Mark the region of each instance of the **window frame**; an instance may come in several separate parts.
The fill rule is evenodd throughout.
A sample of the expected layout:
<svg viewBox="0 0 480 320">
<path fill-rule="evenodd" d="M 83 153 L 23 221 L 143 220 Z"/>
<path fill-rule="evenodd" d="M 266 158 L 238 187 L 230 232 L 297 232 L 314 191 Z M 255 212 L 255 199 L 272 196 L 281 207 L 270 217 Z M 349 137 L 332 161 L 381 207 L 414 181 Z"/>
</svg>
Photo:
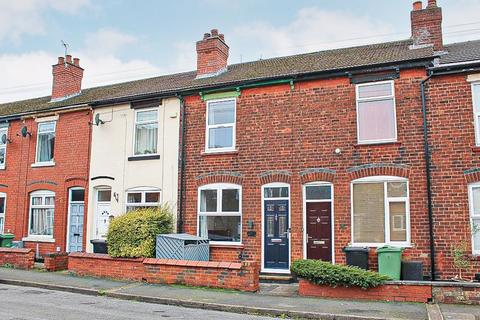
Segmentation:
<svg viewBox="0 0 480 320">
<path fill-rule="evenodd" d="M 409 181 L 407 178 L 391 176 L 369 176 L 351 181 L 350 186 L 350 196 L 351 218 L 350 224 L 351 232 L 351 246 L 372 247 L 380 247 L 385 245 L 389 245 L 397 247 L 411 247 L 411 232 L 410 209 L 410 204 Z M 381 243 L 355 242 L 354 237 L 354 184 L 359 184 L 362 183 L 384 183 L 384 220 L 385 241 Z M 405 203 L 405 213 L 406 241 L 390 241 L 390 203 Z M 407 197 L 388 197 L 387 186 L 389 182 L 406 182 L 407 188 Z"/>
<path fill-rule="evenodd" d="M 200 216 L 213 216 L 240 217 L 240 241 L 235 242 L 231 241 L 210 241 L 210 244 L 217 245 L 231 246 L 238 245 L 242 245 L 243 241 L 243 225 L 242 202 L 242 186 L 240 185 L 228 183 L 215 183 L 201 186 L 198 188 L 197 207 L 197 236 L 201 237 L 200 236 Z M 239 212 L 222 212 L 222 198 L 223 196 L 221 191 L 226 189 L 234 189 L 238 190 L 239 194 Z M 202 190 L 217 190 L 217 208 L 216 212 L 200 212 L 201 194 Z"/>
<path fill-rule="evenodd" d="M 236 151 L 236 125 L 237 119 L 236 115 L 237 103 L 237 98 L 226 98 L 224 99 L 214 99 L 206 101 L 206 118 L 205 116 L 206 121 L 205 142 L 205 153 L 231 152 Z M 209 108 L 211 103 L 216 102 L 221 102 L 225 101 L 234 101 L 234 123 L 223 124 L 209 125 Z M 210 129 L 217 128 L 228 128 L 232 127 L 232 147 L 214 148 L 210 148 L 209 145 Z"/>
<path fill-rule="evenodd" d="M 28 233 L 28 239 L 54 239 L 55 217 L 55 208 L 56 196 L 55 192 L 48 190 L 37 190 L 29 194 L 30 199 L 29 200 L 29 210 Z M 44 203 L 45 198 L 50 197 L 54 197 L 54 204 L 48 206 L 44 204 L 40 205 L 35 205 L 35 208 L 53 208 L 52 235 L 41 235 L 31 234 L 31 226 L 33 209 L 33 197 L 42 197 L 42 203 Z"/>
<path fill-rule="evenodd" d="M 0 170 L 4 170 L 6 168 L 7 152 L 7 147 L 8 143 L 7 141 L 4 145 L 0 145 L 0 149 L 3 149 L 4 151 L 4 160 L 3 165 L 1 162 L 0 165 Z M 7 137 L 8 140 L 8 127 L 0 127 L 0 140 L 2 136 L 4 133 Z"/>
<path fill-rule="evenodd" d="M 0 198 L 3 198 L 4 200 L 4 207 L 3 212 L 4 213 L 0 212 L 0 217 L 4 216 L 3 217 L 3 224 L 0 228 L 0 233 L 2 233 L 3 235 L 5 228 L 6 215 L 7 207 L 7 194 L 2 192 L 0 192 Z"/>
<path fill-rule="evenodd" d="M 39 158 L 39 143 L 40 135 L 42 134 L 46 134 L 53 133 L 55 137 L 54 147 L 55 148 L 56 141 L 56 132 L 57 120 L 49 120 L 47 121 L 39 121 L 37 124 L 37 130 L 36 147 L 35 162 L 34 166 L 45 166 L 54 165 L 55 163 L 55 156 L 54 158 L 55 153 L 55 149 L 54 149 L 54 153 L 53 158 L 49 161 L 44 161 L 40 162 L 38 156 Z M 53 123 L 54 127 L 53 131 L 44 132 L 40 133 L 40 126 L 49 123 Z"/>
<path fill-rule="evenodd" d="M 480 182 L 476 182 L 468 185 L 468 190 L 469 212 L 470 230 L 474 229 L 473 228 L 473 224 L 474 216 L 477 217 L 477 215 L 474 215 L 474 211 L 473 204 L 474 203 L 473 198 L 473 189 L 476 188 L 480 188 Z M 476 256 L 480 256 L 480 247 L 477 249 L 474 248 L 474 235 L 472 231 L 471 233 L 471 242 L 472 254 Z M 480 221 L 480 215 L 479 213 L 478 218 Z"/>
<path fill-rule="evenodd" d="M 159 107 L 152 107 L 150 108 L 145 108 L 135 109 L 134 111 L 134 115 L 133 138 L 132 153 L 132 157 L 137 157 L 154 156 L 159 155 L 158 146 L 159 142 L 158 133 L 159 135 L 160 117 Z M 148 154 L 136 154 L 135 145 L 136 145 L 136 141 L 137 133 L 136 135 L 137 124 L 148 124 L 155 123 L 152 121 L 147 121 L 138 123 L 137 121 L 137 117 L 138 113 L 144 112 L 148 112 L 149 111 L 156 111 L 157 113 L 157 117 L 156 121 L 157 125 L 157 144 L 156 149 L 157 149 L 156 153 Z"/>
<path fill-rule="evenodd" d="M 390 143 L 398 141 L 398 130 L 396 110 L 396 105 L 395 84 L 394 80 L 388 80 L 382 81 L 371 82 L 356 84 L 355 93 L 356 91 L 356 113 L 357 135 L 357 144 L 361 145 L 376 144 Z M 389 99 L 393 99 L 394 125 L 395 137 L 387 139 L 360 140 L 360 134 L 359 111 L 359 106 L 361 102 L 380 101 Z M 359 88 L 364 87 L 385 84 L 387 83 L 391 84 L 392 94 L 387 96 L 380 96 L 368 98 L 359 98 Z"/>
<path fill-rule="evenodd" d="M 157 188 L 147 188 L 144 187 L 140 188 L 134 188 L 130 189 L 125 192 L 125 212 L 128 212 L 128 207 L 141 207 L 139 208 L 148 207 L 160 207 L 162 203 L 162 194 L 161 189 Z M 141 195 L 141 202 L 137 203 L 129 203 L 128 200 L 128 195 L 132 193 L 140 193 Z M 146 203 L 146 193 L 159 193 L 159 201 L 155 203 L 151 202 Z"/>
<path fill-rule="evenodd" d="M 479 119 L 480 115 L 480 111 L 476 112 L 477 106 L 477 100 L 480 100 L 480 96 L 479 98 L 475 93 L 475 87 L 479 87 L 480 89 L 480 82 L 472 82 L 471 84 L 472 98 L 472 110 L 474 118 L 475 141 L 475 146 L 480 146 L 480 121 Z M 478 107 L 479 111 L 480 109 L 480 104 Z"/>
</svg>

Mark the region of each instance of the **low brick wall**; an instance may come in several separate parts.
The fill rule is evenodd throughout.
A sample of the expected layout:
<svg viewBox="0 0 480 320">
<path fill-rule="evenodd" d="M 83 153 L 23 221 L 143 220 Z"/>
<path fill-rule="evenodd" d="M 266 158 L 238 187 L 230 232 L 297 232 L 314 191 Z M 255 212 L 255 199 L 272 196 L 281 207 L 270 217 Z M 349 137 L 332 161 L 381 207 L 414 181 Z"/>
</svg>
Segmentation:
<svg viewBox="0 0 480 320">
<path fill-rule="evenodd" d="M 378 287 L 364 290 L 364 289 L 356 287 L 339 287 L 333 288 L 329 286 L 316 285 L 309 282 L 308 280 L 300 279 L 299 284 L 299 294 L 302 296 L 309 296 L 326 298 L 343 299 L 373 300 L 388 301 L 397 301 L 418 302 L 425 303 L 432 299 L 432 295 L 431 286 L 427 284 L 416 284 L 394 283 L 382 285 Z"/>
<path fill-rule="evenodd" d="M 231 262 L 194 261 L 144 258 L 132 259 L 125 259 L 113 258 L 107 255 L 87 253 L 70 253 L 68 261 L 68 270 L 80 276 L 90 276 L 111 278 L 124 280 L 145 281 L 149 283 L 162 284 L 177 284 L 210 287 L 254 292 L 258 290 L 259 286 L 259 263 L 246 261 L 241 263 Z"/>
<path fill-rule="evenodd" d="M 231 262 L 241 262 L 240 257 L 244 249 L 244 247 L 240 245 L 236 246 L 211 245 L 210 246 L 210 261 L 226 262 L 224 261 Z"/>
<path fill-rule="evenodd" d="M 459 304 L 480 305 L 480 283 L 459 283 L 439 282 L 435 282 L 432 287 L 432 293 L 435 303 L 455 304 Z"/>
<path fill-rule="evenodd" d="M 130 259 L 124 258 L 113 258 L 106 254 L 80 253 L 70 253 L 68 261 L 68 270 L 80 276 L 87 276 L 102 277 L 126 280 L 141 281 L 143 280 L 144 269 L 143 264 L 143 258 Z"/>
<path fill-rule="evenodd" d="M 0 247 L 0 266 L 12 266 L 19 269 L 32 269 L 34 265 L 34 260 L 35 254 L 33 249 L 23 248 L 6 248 Z"/>
<path fill-rule="evenodd" d="M 44 265 L 46 270 L 50 272 L 52 272 L 64 270 L 68 269 L 68 253 L 64 252 L 60 253 L 48 253 L 44 255 Z"/>
<path fill-rule="evenodd" d="M 181 284 L 185 285 L 209 287 L 229 289 L 254 292 L 258 290 L 259 286 L 259 271 L 257 262 L 243 262 L 241 263 L 221 262 L 194 261 L 159 259 L 144 259 L 145 268 L 145 280 L 150 283 L 167 284 Z"/>
</svg>

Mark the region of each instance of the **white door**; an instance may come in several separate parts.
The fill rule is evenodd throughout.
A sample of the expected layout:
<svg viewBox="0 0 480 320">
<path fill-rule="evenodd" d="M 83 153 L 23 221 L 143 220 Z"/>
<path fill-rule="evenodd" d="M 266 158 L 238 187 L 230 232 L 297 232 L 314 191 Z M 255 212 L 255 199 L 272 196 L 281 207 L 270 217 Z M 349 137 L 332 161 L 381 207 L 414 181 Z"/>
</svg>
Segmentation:
<svg viewBox="0 0 480 320">
<path fill-rule="evenodd" d="M 106 238 L 108 230 L 109 221 L 111 213 L 111 189 L 99 189 L 97 191 L 96 216 L 96 223 L 95 234 L 94 239 L 102 239 Z"/>
</svg>

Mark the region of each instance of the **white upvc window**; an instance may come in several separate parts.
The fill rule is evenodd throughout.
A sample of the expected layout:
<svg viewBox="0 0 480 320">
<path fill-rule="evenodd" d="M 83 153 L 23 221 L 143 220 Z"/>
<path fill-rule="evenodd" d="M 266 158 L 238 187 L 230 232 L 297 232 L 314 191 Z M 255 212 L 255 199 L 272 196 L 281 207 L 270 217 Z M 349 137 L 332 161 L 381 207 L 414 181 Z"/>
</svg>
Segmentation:
<svg viewBox="0 0 480 320">
<path fill-rule="evenodd" d="M 0 193 L 0 233 L 4 233 L 5 220 L 6 208 L 6 194 L 4 193 Z"/>
<path fill-rule="evenodd" d="M 30 197 L 29 232 L 29 237 L 40 237 L 53 238 L 54 213 L 55 205 L 55 193 L 47 190 L 43 190 L 39 191 L 31 192 Z"/>
<path fill-rule="evenodd" d="M 213 100 L 207 101 L 206 132 L 206 152 L 212 152 L 235 151 L 236 134 L 236 99 L 221 99 L 217 100 Z"/>
<path fill-rule="evenodd" d="M 378 176 L 359 179 L 352 182 L 351 188 L 352 231 L 352 244 L 356 246 L 368 246 L 375 247 L 382 246 L 386 244 L 403 247 L 410 246 L 410 221 L 408 180 L 404 178 L 384 176 Z"/>
<path fill-rule="evenodd" d="M 474 120 L 475 134 L 475 138 L 476 146 L 480 146 L 480 82 L 475 82 L 477 83 L 472 83 L 472 98 L 473 106 Z"/>
<path fill-rule="evenodd" d="M 138 209 L 146 208 L 151 207 L 159 207 L 161 204 L 161 194 L 160 190 L 152 188 L 132 189 L 126 192 L 126 212 L 132 211 Z"/>
<path fill-rule="evenodd" d="M 472 237 L 472 253 L 475 255 L 480 255 L 480 183 L 469 184 L 469 206 Z"/>
<path fill-rule="evenodd" d="M 208 238 L 212 243 L 223 244 L 241 244 L 242 223 L 241 194 L 241 186 L 233 184 L 211 184 L 199 187 L 198 198 L 198 236 Z"/>
<path fill-rule="evenodd" d="M 1 128 L 0 126 L 0 169 L 5 169 L 6 157 L 7 140 L 8 136 L 8 128 L 6 127 Z"/>
<path fill-rule="evenodd" d="M 137 156 L 149 155 L 153 155 L 157 154 L 158 134 L 158 107 L 153 109 L 143 109 L 135 111 L 135 119 L 134 142 L 134 155 Z"/>
<path fill-rule="evenodd" d="M 356 85 L 357 125 L 357 138 L 359 144 L 370 144 L 396 142 L 397 136 L 396 109 L 394 83 L 393 81 L 384 81 L 361 84 Z"/>
<path fill-rule="evenodd" d="M 36 164 L 54 164 L 54 150 L 55 146 L 56 126 L 56 121 L 49 121 L 47 122 L 39 122 L 38 125 L 37 139 L 36 156 Z"/>
</svg>

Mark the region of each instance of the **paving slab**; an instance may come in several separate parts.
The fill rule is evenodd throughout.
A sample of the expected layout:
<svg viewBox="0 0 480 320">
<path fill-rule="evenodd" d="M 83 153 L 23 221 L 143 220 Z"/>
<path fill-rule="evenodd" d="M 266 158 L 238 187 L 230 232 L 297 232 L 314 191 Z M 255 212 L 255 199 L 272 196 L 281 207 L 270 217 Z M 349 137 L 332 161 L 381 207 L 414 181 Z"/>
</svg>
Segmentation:
<svg viewBox="0 0 480 320">
<path fill-rule="evenodd" d="M 468 305 L 446 304 L 439 304 L 440 308 L 444 316 L 444 320 L 480 320 L 480 305 Z"/>
<path fill-rule="evenodd" d="M 127 300 L 133 300 L 153 303 L 222 311 L 300 318 L 339 320 L 396 320 L 407 319 L 424 320 L 428 318 L 425 305 L 417 303 L 391 303 L 383 302 L 351 301 L 315 298 L 274 296 L 264 294 L 244 293 L 235 291 L 178 286 L 164 286 L 86 277 L 76 277 L 64 272 L 60 273 L 52 273 L 33 271 L 26 271 L 0 268 L 0 283 L 40 287 L 49 289 L 84 293 L 94 295 L 100 295 Z"/>
</svg>

